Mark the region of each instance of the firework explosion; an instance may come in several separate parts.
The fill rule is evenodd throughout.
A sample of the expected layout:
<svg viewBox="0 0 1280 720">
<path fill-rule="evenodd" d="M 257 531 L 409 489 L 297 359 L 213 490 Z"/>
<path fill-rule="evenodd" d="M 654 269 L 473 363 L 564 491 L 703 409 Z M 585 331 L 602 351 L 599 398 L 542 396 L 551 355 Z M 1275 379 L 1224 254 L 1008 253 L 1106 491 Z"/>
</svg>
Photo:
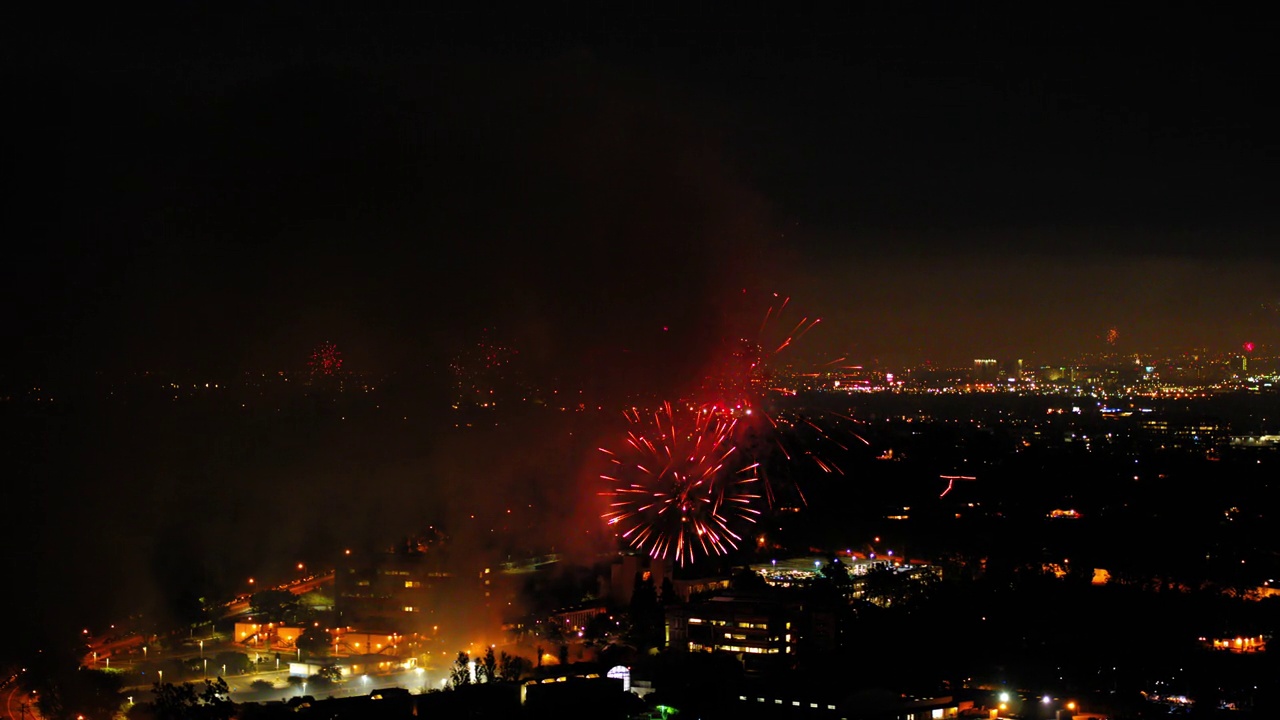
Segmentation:
<svg viewBox="0 0 1280 720">
<path fill-rule="evenodd" d="M 788 392 L 779 383 L 781 369 L 777 365 L 778 357 L 820 322 L 820 318 L 803 317 L 798 320 L 784 317 L 791 299 L 774 293 L 767 300 L 767 306 L 753 338 L 741 334 L 727 345 L 726 358 L 716 365 L 704 382 L 704 393 L 710 398 L 706 404 L 737 409 L 747 409 L 757 405 L 765 394 L 772 392 Z"/>
<path fill-rule="evenodd" d="M 847 453 L 851 441 L 868 442 L 855 432 L 848 431 L 847 426 L 858 422 L 845 415 L 823 411 L 803 412 L 782 409 L 785 399 L 797 394 L 803 379 L 815 377 L 818 373 L 797 373 L 780 363 L 783 354 L 821 322 L 821 318 L 788 316 L 791 298 L 772 293 L 767 302 L 753 339 L 741 338 L 731 345 L 725 361 L 713 370 L 704 386 L 703 408 L 717 408 L 734 416 L 733 442 L 740 452 L 758 466 L 764 497 L 771 508 L 785 503 L 781 493 L 785 489 L 788 501 L 807 506 L 803 490 L 791 476 L 803 464 L 824 474 L 845 474 L 828 452 Z M 841 357 L 823 364 L 823 371 L 846 369 L 838 366 L 846 359 Z"/>
<path fill-rule="evenodd" d="M 765 509 L 795 509 L 808 504 L 799 481 L 813 473 L 845 475 L 831 456 L 849 452 L 851 442 L 870 443 L 847 427 L 858 422 L 845 414 L 785 407 L 806 379 L 816 376 L 799 374 L 777 362 L 779 356 L 820 322 L 820 318 L 785 318 L 790 299 L 773 293 L 759 323 L 750 322 L 751 332 L 734 333 L 735 340 L 726 344 L 726 352 L 705 377 L 697 397 L 674 408 L 669 402 L 649 419 L 633 409 L 626 416 L 632 427 L 619 453 L 601 448 L 614 467 L 601 476 L 615 487 L 599 494 L 613 499 L 604 518 L 630 546 L 657 558 L 673 557 L 681 564 L 693 562 L 697 556 L 723 555 L 737 548 L 743 524 L 755 522 Z M 826 363 L 827 370 L 838 364 L 842 358 Z"/>
<path fill-rule="evenodd" d="M 338 373 L 342 365 L 342 357 L 335 344 L 328 342 L 323 342 L 313 350 L 307 364 L 308 370 L 313 377 L 332 376 Z"/>
<path fill-rule="evenodd" d="M 630 546 L 655 558 L 674 558 L 679 564 L 692 563 L 697 555 L 723 555 L 738 547 L 741 538 L 730 526 L 753 522 L 761 512 L 752 506 L 759 497 L 755 492 L 757 463 L 745 459 L 732 440 L 737 421 L 733 414 L 706 407 L 692 407 L 676 411 L 669 402 L 652 415 L 651 423 L 634 408 L 626 416 L 632 427 L 627 436 L 626 446 L 619 454 L 601 447 L 613 467 L 601 477 L 615 487 L 599 494 L 612 499 L 604 518 Z"/>
</svg>

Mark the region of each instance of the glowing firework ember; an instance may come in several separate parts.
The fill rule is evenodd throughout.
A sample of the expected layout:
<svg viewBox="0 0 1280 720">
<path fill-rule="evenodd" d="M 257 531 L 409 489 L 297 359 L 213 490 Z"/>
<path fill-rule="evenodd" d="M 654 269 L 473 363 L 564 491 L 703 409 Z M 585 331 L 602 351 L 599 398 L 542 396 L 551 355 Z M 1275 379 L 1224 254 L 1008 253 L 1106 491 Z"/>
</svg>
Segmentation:
<svg viewBox="0 0 1280 720">
<path fill-rule="evenodd" d="M 754 492 L 758 463 L 745 461 L 732 439 L 737 420 L 731 414 L 708 407 L 675 411 L 669 402 L 653 415 L 651 424 L 634 409 L 626 415 L 633 428 L 627 434 L 626 446 L 619 454 L 601 447 L 614 467 L 600 477 L 614 484 L 614 488 L 599 494 L 613 499 L 604 518 L 630 546 L 657 558 L 672 557 L 681 564 L 694 561 L 697 556 L 723 555 L 738 547 L 741 537 L 732 526 L 754 522 L 760 512 L 751 506 L 760 496 Z"/>
</svg>

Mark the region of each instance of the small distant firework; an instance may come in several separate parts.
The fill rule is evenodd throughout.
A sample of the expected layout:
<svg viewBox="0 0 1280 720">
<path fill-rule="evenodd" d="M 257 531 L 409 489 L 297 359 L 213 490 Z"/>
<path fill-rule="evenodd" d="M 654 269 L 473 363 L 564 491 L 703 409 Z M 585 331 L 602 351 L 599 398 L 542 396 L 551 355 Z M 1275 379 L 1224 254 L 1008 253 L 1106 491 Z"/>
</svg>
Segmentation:
<svg viewBox="0 0 1280 720">
<path fill-rule="evenodd" d="M 1245 341 L 1242 346 L 1246 353 L 1253 353 L 1256 346 L 1254 342 L 1250 341 Z"/>
<path fill-rule="evenodd" d="M 715 408 L 691 406 L 676 409 L 668 402 L 650 418 L 633 409 L 626 414 L 631 426 L 623 448 L 617 452 L 600 447 L 613 467 L 600 476 L 614 487 L 599 494 L 612 499 L 603 517 L 630 546 L 655 558 L 673 558 L 683 566 L 701 556 L 724 555 L 739 546 L 743 524 L 753 523 L 761 512 L 752 506 L 757 502 L 758 464 L 745 458 L 733 441 L 736 418 Z"/>
<path fill-rule="evenodd" d="M 479 337 L 456 353 L 450 363 L 455 395 L 454 404 L 455 408 L 466 406 L 486 408 L 493 408 L 510 401 L 529 396 L 528 387 L 521 369 L 519 351 L 502 340 L 496 330 L 484 328 Z"/>
<path fill-rule="evenodd" d="M 341 354 L 334 343 L 325 341 L 314 348 L 307 364 L 308 370 L 313 377 L 321 377 L 334 376 L 340 371 L 343 362 Z"/>
<path fill-rule="evenodd" d="M 1106 342 L 1112 346 L 1116 345 L 1120 335 L 1116 327 L 1111 327 L 1106 334 Z"/>
</svg>

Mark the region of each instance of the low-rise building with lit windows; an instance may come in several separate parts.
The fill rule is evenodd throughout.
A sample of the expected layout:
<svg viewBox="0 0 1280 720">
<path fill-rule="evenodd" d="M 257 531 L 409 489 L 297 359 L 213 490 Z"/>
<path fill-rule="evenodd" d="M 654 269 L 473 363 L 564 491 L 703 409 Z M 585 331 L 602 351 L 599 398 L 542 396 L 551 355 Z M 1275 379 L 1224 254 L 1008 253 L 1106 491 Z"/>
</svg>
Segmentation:
<svg viewBox="0 0 1280 720">
<path fill-rule="evenodd" d="M 806 648 L 831 648 L 835 642 L 835 613 L 821 605 L 794 599 L 759 595 L 726 593 L 698 602 L 668 608 L 666 616 L 666 639 L 668 647 L 693 652 L 724 652 L 736 655 L 748 671 L 793 666 L 795 657 Z"/>
</svg>

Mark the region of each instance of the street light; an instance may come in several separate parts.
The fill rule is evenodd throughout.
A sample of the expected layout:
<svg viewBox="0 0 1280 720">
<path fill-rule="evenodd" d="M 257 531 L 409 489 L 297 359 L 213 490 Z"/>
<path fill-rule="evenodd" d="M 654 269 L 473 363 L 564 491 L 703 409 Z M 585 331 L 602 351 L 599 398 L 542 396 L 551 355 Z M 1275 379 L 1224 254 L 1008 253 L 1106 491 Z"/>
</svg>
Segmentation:
<svg viewBox="0 0 1280 720">
<path fill-rule="evenodd" d="M 204 642 L 203 640 L 199 640 L 200 653 L 200 657 L 203 658 L 203 652 Z"/>
<path fill-rule="evenodd" d="M 203 669 L 204 675 L 207 679 L 207 669 L 208 659 L 204 657 L 203 662 Z"/>
</svg>

